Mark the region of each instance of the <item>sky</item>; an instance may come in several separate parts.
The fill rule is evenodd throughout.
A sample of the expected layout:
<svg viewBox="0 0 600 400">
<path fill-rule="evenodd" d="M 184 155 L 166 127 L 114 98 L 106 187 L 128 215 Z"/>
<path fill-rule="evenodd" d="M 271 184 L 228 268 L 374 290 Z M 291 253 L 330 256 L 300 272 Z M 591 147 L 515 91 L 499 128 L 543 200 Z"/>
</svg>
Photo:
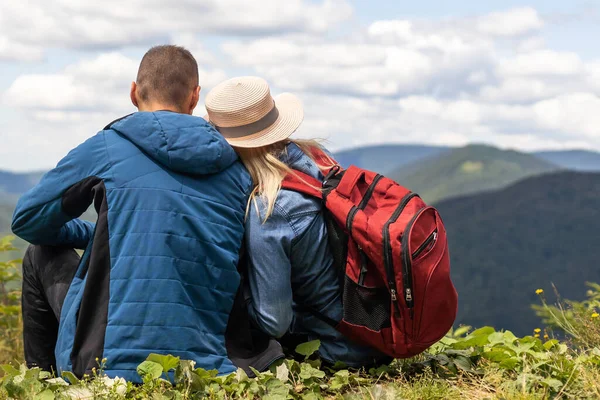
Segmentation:
<svg viewBox="0 0 600 400">
<path fill-rule="evenodd" d="M 257 75 L 267 79 L 274 95 L 289 91 L 301 98 L 306 117 L 296 136 L 326 139 L 331 150 L 381 143 L 418 143 L 460 146 L 470 143 L 482 143 L 525 151 L 553 149 L 600 149 L 600 47 L 595 38 L 600 37 L 600 0 L 418 0 L 258 0 L 105 0 L 101 2 L 74 0 L 1 0 L 0 13 L 0 169 L 23 171 L 51 168 L 72 149 L 113 120 L 136 110 L 129 102 L 129 88 L 144 52 L 153 45 L 169 43 L 187 46 L 198 60 L 203 95 L 227 77 Z M 195 113 L 204 116 L 204 107 L 200 104 Z"/>
</svg>

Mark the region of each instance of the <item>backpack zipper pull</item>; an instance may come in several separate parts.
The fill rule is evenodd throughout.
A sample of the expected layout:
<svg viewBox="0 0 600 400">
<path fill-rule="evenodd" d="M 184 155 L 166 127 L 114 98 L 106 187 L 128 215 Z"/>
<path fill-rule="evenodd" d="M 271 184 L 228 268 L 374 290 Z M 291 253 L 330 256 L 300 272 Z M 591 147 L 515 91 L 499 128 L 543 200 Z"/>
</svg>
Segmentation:
<svg viewBox="0 0 600 400">
<path fill-rule="evenodd" d="M 393 301 L 394 315 L 396 318 L 400 318 L 401 316 L 401 314 L 399 306 L 397 300 L 397 293 L 396 289 L 391 288 L 390 291 L 391 300 Z"/>
<path fill-rule="evenodd" d="M 359 276 L 358 284 L 359 286 L 363 286 L 364 285 L 364 281 L 366 274 L 368 271 L 368 258 L 366 254 L 360 245 L 358 245 L 358 247 L 360 258 L 361 266 Z"/>
<path fill-rule="evenodd" d="M 409 288 L 407 288 L 406 291 L 405 300 L 406 298 L 407 303 L 411 303 L 413 301 L 412 290 Z"/>
</svg>

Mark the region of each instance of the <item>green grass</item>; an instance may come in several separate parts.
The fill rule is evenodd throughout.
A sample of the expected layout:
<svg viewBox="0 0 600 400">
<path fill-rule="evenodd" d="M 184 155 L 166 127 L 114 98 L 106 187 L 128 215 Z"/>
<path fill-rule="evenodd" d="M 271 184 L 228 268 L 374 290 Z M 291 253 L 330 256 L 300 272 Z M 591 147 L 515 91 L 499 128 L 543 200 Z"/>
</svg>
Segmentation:
<svg viewBox="0 0 600 400">
<path fill-rule="evenodd" d="M 498 331 L 490 327 L 473 330 L 469 327 L 459 327 L 423 354 L 411 360 L 395 360 L 391 364 L 368 370 L 333 369 L 322 366 L 320 360 L 314 356 L 319 346 L 318 340 L 296 347 L 300 362 L 290 359 L 282 360 L 267 371 L 250 378 L 241 370 L 227 376 L 217 376 L 217 372 L 195 368 L 193 362 L 166 355 L 151 354 L 137 369 L 144 384 L 136 385 L 118 378 L 110 379 L 103 372 L 106 360 L 98 360 L 98 368 L 81 380 L 68 373 L 59 378 L 36 369 L 28 369 L 20 363 L 22 351 L 19 291 L 5 289 L 20 280 L 17 263 L 0 263 L 0 382 L 0 399 L 200 399 L 422 399 L 575 399 L 600 398 L 600 317 L 597 312 L 600 307 L 600 285 L 591 285 L 586 302 L 562 302 L 552 306 L 540 290 L 541 305 L 536 308 L 546 323 L 546 329 L 535 329 L 530 335 L 518 337 L 509 331 Z M 0 241 L 0 252 L 7 251 L 10 247 L 7 239 Z M 555 329 L 567 338 L 561 341 L 553 337 Z"/>
</svg>

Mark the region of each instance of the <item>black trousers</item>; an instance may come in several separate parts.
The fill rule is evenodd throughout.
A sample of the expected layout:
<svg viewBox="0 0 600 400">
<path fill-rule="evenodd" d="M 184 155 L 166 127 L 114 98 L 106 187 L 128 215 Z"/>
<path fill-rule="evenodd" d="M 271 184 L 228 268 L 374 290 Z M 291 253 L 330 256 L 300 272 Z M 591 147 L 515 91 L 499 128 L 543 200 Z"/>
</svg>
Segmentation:
<svg viewBox="0 0 600 400">
<path fill-rule="evenodd" d="M 80 257 L 74 249 L 57 247 L 31 245 L 27 250 L 23 262 L 22 314 L 23 313 L 25 361 L 29 367 L 37 366 L 49 372 L 56 371 L 55 350 L 61 311 L 66 295 L 80 263 Z M 281 346 L 278 342 L 251 326 L 243 294 L 243 287 L 239 288 L 230 317 L 226 334 L 226 345 L 229 357 L 235 365 L 244 369 L 249 375 L 254 376 L 250 366 L 261 371 L 266 370 L 273 361 L 283 357 Z"/>
<path fill-rule="evenodd" d="M 47 371 L 56 371 L 55 351 L 61 310 L 69 287 L 78 267 L 80 260 L 78 253 L 72 248 L 30 245 L 27 250 L 23 260 L 22 308 L 25 361 L 29 367 L 37 366 Z"/>
</svg>

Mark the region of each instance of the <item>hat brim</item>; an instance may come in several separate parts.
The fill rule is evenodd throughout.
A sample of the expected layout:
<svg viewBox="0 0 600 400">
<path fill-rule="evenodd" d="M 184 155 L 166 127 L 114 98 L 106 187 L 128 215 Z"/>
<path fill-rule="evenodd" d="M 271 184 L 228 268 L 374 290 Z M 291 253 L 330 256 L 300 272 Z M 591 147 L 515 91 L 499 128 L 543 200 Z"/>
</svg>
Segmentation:
<svg viewBox="0 0 600 400">
<path fill-rule="evenodd" d="M 270 145 L 284 140 L 288 138 L 298 129 L 302 122 L 304 117 L 303 107 L 301 101 L 294 95 L 288 93 L 284 93 L 274 97 L 274 101 L 279 113 L 277 120 L 272 125 L 265 129 L 251 135 L 234 138 L 225 138 L 232 147 L 245 148 L 256 148 Z M 207 115 L 204 119 L 208 119 Z"/>
</svg>

